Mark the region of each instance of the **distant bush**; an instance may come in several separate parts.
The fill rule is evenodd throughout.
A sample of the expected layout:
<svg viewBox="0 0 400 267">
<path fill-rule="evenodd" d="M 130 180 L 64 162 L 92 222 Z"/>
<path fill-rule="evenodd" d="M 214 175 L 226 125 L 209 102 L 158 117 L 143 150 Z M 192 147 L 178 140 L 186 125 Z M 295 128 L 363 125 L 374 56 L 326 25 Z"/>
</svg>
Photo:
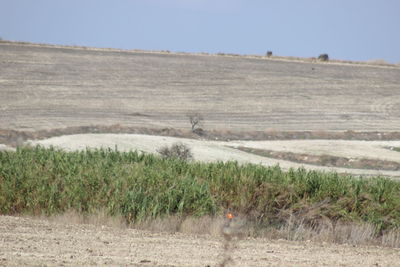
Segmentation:
<svg viewBox="0 0 400 267">
<path fill-rule="evenodd" d="M 273 52 L 271 51 L 267 51 L 266 55 L 267 57 L 271 57 L 273 54 Z"/>
<path fill-rule="evenodd" d="M 320 54 L 318 58 L 320 61 L 328 61 L 329 59 L 329 58 L 328 54 Z"/>
<path fill-rule="evenodd" d="M 164 158 L 170 158 L 168 159 L 174 158 L 186 161 L 194 158 L 189 147 L 182 143 L 175 143 L 170 146 L 171 147 L 165 146 L 163 147 L 158 150 L 158 153 Z"/>
</svg>

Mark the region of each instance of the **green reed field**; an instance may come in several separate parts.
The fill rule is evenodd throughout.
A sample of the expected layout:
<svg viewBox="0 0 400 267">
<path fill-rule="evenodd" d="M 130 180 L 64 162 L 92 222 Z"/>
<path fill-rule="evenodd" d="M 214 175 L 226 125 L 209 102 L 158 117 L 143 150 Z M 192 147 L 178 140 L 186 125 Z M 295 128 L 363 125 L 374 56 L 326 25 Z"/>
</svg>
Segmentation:
<svg viewBox="0 0 400 267">
<path fill-rule="evenodd" d="M 56 215 L 71 210 L 84 214 L 89 214 L 100 209 L 107 211 L 110 216 L 123 216 L 127 222 L 137 222 L 169 215 L 186 216 L 220 215 L 229 210 L 237 213 L 260 225 L 283 225 L 289 218 L 301 218 L 302 222 L 312 226 L 326 220 L 333 222 L 353 223 L 364 222 L 375 226 L 377 233 L 400 228 L 400 182 L 383 177 L 367 178 L 359 178 L 299 169 L 285 172 L 278 167 L 266 167 L 255 165 L 240 165 L 234 162 L 222 163 L 210 163 L 188 162 L 172 159 L 165 159 L 152 155 L 147 155 L 135 152 L 120 152 L 112 150 L 90 150 L 78 152 L 66 152 L 56 149 L 34 148 L 24 147 L 12 152 L 0 151 L 0 214 Z"/>
</svg>

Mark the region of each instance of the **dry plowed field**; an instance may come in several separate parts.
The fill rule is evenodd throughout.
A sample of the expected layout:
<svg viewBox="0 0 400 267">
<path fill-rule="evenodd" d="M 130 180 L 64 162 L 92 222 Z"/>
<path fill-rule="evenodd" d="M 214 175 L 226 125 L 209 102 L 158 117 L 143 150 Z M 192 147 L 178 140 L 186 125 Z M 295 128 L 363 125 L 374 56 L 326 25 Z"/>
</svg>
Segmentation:
<svg viewBox="0 0 400 267">
<path fill-rule="evenodd" d="M 32 130 L 60 128 L 69 126 L 102 125 L 120 124 L 125 126 L 189 128 L 187 113 L 200 112 L 204 118 L 204 129 L 262 130 L 293 131 L 313 130 L 334 131 L 338 130 L 375 131 L 400 131 L 400 66 L 377 66 L 361 64 L 314 63 L 297 60 L 270 59 L 259 57 L 246 57 L 160 53 L 58 47 L 0 42 L 0 129 Z"/>
<path fill-rule="evenodd" d="M 0 216 L 0 266 L 166 266 L 170 267 L 177 266 L 219 266 L 226 258 L 231 257 L 233 261 L 224 266 L 364 266 L 385 266 L 389 267 L 400 266 L 400 249 L 319 243 L 286 241 L 282 240 L 246 239 L 234 243 L 229 251 L 224 250 L 224 242 L 222 238 L 207 236 L 178 233 L 158 233 L 129 229 L 124 229 L 101 226 L 50 222 L 43 220 L 35 220 L 24 218 Z"/>
</svg>

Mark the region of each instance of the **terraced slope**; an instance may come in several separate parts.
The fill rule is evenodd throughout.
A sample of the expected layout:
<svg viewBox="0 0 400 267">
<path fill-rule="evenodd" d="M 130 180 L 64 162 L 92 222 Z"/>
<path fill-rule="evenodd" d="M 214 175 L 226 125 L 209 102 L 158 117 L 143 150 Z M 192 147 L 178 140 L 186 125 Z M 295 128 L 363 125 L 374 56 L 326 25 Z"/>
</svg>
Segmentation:
<svg viewBox="0 0 400 267">
<path fill-rule="evenodd" d="M 125 126 L 190 128 L 187 113 L 200 112 L 204 118 L 204 128 L 208 129 L 300 131 L 305 130 L 319 130 L 330 131 L 345 130 L 368 131 L 400 131 L 400 68 L 351 64 L 305 62 L 262 58 L 175 54 L 59 47 L 0 42 L 0 129 L 31 130 L 60 128 L 72 126 L 121 124 Z"/>
</svg>

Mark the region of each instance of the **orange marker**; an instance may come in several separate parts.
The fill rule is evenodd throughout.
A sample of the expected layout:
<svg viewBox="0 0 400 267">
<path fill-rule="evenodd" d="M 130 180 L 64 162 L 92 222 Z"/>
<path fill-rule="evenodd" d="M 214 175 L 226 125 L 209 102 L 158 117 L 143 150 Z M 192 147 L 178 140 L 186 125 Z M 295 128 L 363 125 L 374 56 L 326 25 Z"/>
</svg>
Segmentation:
<svg viewBox="0 0 400 267">
<path fill-rule="evenodd" d="M 234 217 L 235 216 L 231 213 L 227 213 L 226 216 L 227 219 L 233 219 Z"/>
</svg>

